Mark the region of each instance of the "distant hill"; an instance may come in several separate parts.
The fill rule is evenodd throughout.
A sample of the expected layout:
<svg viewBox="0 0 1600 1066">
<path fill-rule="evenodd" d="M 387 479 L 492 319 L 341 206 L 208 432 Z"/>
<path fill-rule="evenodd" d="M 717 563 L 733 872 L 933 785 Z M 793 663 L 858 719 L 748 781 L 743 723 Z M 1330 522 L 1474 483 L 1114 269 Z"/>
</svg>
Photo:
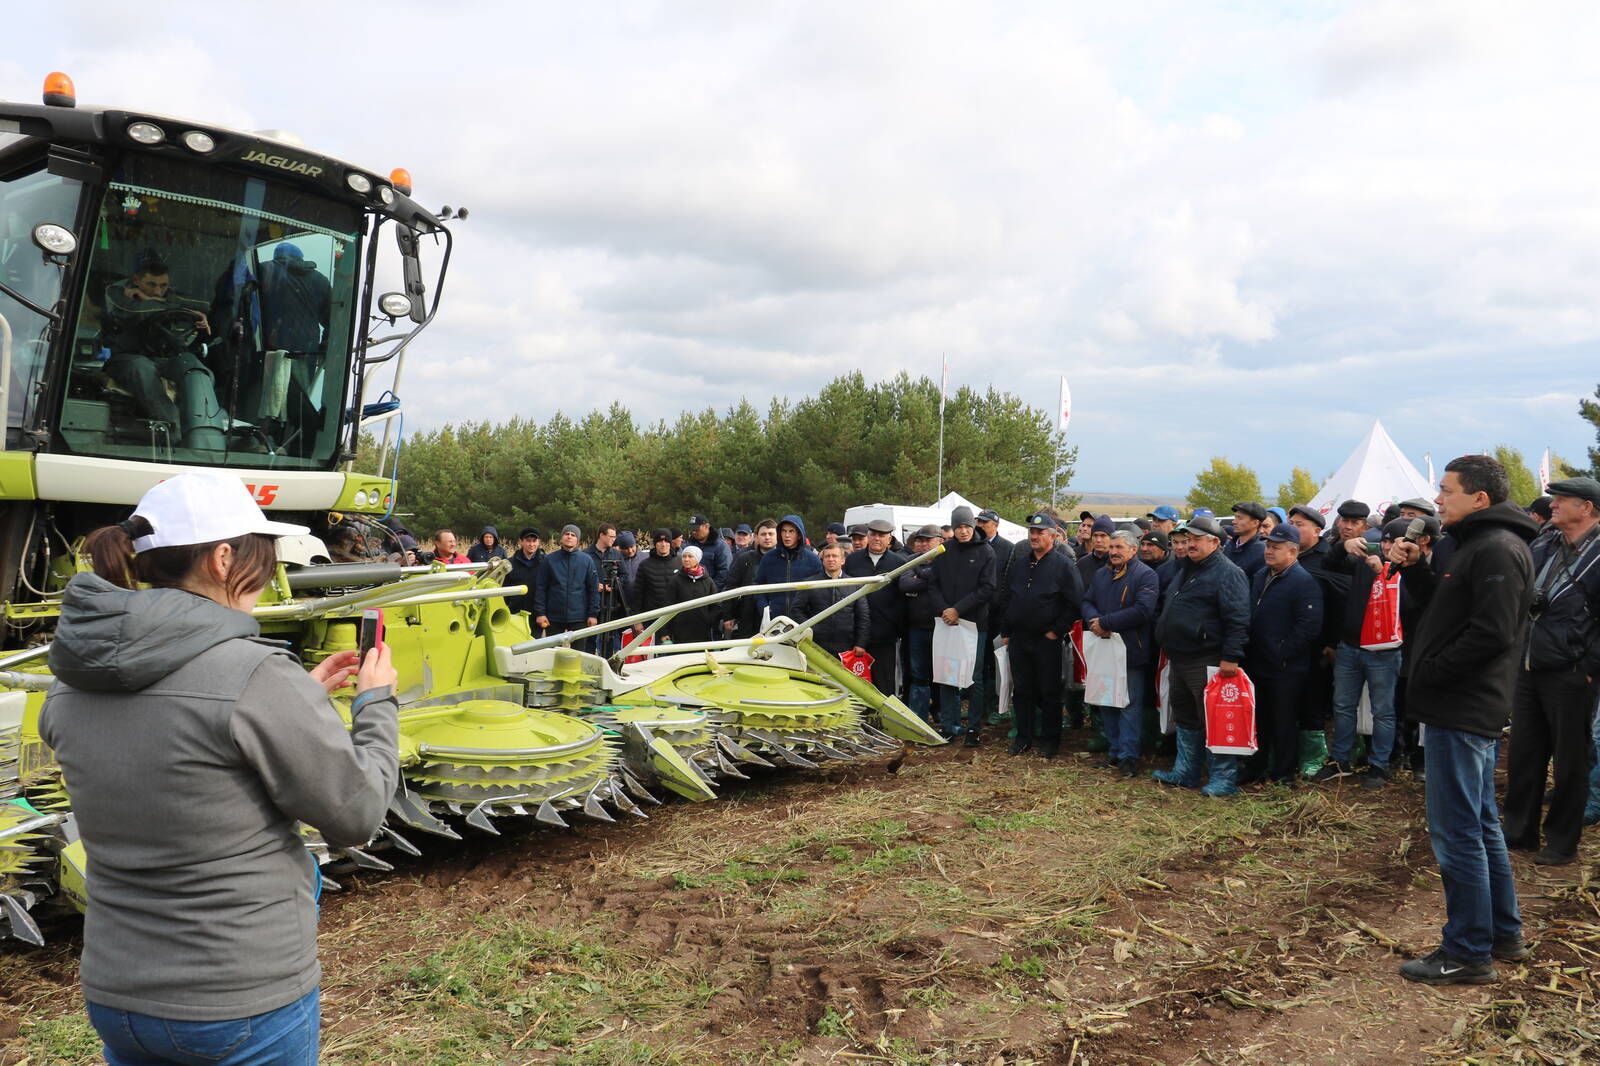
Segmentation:
<svg viewBox="0 0 1600 1066">
<path fill-rule="evenodd" d="M 1119 516 L 1141 516 L 1162 505 L 1171 505 L 1183 512 L 1185 505 L 1183 497 L 1175 495 L 1100 492 L 1085 490 L 1075 493 L 1079 498 L 1077 509 L 1108 513 Z"/>
</svg>

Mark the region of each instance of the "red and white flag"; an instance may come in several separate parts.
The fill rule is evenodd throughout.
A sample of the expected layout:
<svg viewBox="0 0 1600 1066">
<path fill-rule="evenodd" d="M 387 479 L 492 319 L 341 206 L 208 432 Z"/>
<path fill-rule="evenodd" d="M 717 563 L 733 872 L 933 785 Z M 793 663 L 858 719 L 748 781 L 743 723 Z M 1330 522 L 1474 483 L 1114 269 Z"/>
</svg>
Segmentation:
<svg viewBox="0 0 1600 1066">
<path fill-rule="evenodd" d="M 1071 391 L 1067 377 L 1063 375 L 1060 380 L 1060 395 L 1058 407 L 1058 430 L 1064 433 L 1067 429 L 1070 421 L 1072 401 Z"/>
<path fill-rule="evenodd" d="M 1551 464 L 1551 451 L 1547 447 L 1544 451 L 1539 470 L 1539 480 L 1541 493 L 1547 492 L 1552 479 Z"/>
</svg>

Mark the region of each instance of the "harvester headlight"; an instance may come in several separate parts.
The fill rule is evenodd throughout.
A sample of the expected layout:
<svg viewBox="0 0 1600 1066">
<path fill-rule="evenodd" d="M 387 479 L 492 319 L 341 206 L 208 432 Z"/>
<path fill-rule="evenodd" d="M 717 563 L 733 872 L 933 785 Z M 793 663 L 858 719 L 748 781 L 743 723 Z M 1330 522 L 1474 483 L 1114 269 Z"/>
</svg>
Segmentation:
<svg viewBox="0 0 1600 1066">
<path fill-rule="evenodd" d="M 130 124 L 127 128 L 126 132 L 130 139 L 144 145 L 154 145 L 162 143 L 166 138 L 164 131 L 159 127 L 149 122 L 139 121 Z"/>
<path fill-rule="evenodd" d="M 365 507 L 368 501 L 368 496 L 366 490 L 358 490 L 354 496 L 354 502 L 357 507 Z"/>
<path fill-rule="evenodd" d="M 380 297 L 379 302 L 380 309 L 388 318 L 397 319 L 410 315 L 412 307 L 412 300 L 405 293 L 391 292 Z"/>
<path fill-rule="evenodd" d="M 352 171 L 347 174 L 347 184 L 355 192 L 365 195 L 371 193 L 373 186 L 371 179 L 364 174 Z"/>
<path fill-rule="evenodd" d="M 392 205 L 395 199 L 395 194 L 393 189 L 389 186 L 379 186 L 379 199 L 386 205 Z"/>
<path fill-rule="evenodd" d="M 208 134 L 201 131 L 191 131 L 184 134 L 182 138 L 183 143 L 193 151 L 203 154 L 213 151 L 216 146 L 213 138 Z"/>
<path fill-rule="evenodd" d="M 40 249 L 49 254 L 65 256 L 71 254 L 76 249 L 76 238 L 72 231 L 62 226 L 52 223 L 43 223 L 34 227 L 32 234 L 34 242 Z"/>
</svg>

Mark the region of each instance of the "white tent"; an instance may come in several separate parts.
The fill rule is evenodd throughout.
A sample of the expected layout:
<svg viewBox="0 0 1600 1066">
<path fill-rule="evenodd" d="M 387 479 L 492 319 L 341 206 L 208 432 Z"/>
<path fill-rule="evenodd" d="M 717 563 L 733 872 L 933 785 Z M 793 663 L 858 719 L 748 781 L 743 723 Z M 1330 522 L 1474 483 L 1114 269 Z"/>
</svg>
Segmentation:
<svg viewBox="0 0 1600 1066">
<path fill-rule="evenodd" d="M 941 526 L 949 523 L 952 511 L 959 506 L 971 507 L 975 513 L 983 508 L 952 491 L 930 506 L 894 505 L 879 503 L 853 506 L 847 509 L 842 522 L 848 526 L 884 517 L 895 525 L 897 535 L 903 544 L 909 544 L 910 535 L 925 524 Z M 1002 518 L 998 522 L 999 535 L 1013 542 L 1026 540 L 1026 527 Z"/>
<path fill-rule="evenodd" d="M 1343 502 L 1350 500 L 1365 502 L 1377 513 L 1391 504 L 1412 498 L 1433 499 L 1437 491 L 1398 448 L 1379 421 L 1375 420 L 1371 431 L 1334 475 L 1324 484 L 1309 504 L 1325 515 L 1330 514 Z"/>
</svg>

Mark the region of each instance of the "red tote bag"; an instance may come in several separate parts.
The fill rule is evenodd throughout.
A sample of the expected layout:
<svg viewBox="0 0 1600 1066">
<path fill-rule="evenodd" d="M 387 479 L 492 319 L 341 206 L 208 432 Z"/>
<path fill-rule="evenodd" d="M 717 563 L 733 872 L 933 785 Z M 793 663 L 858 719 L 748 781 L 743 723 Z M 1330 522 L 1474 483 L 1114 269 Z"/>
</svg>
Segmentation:
<svg viewBox="0 0 1600 1066">
<path fill-rule="evenodd" d="M 1205 690 L 1205 713 L 1207 748 L 1214 753 L 1246 756 L 1254 754 L 1258 748 L 1255 726 L 1255 695 L 1253 683 L 1242 670 L 1233 675 L 1223 675 L 1217 667 L 1207 667 L 1208 680 Z"/>
<path fill-rule="evenodd" d="M 1400 615 L 1400 589 L 1401 575 L 1387 566 L 1373 581 L 1363 617 L 1360 645 L 1363 650 L 1387 650 L 1400 647 L 1402 643 Z"/>
</svg>

